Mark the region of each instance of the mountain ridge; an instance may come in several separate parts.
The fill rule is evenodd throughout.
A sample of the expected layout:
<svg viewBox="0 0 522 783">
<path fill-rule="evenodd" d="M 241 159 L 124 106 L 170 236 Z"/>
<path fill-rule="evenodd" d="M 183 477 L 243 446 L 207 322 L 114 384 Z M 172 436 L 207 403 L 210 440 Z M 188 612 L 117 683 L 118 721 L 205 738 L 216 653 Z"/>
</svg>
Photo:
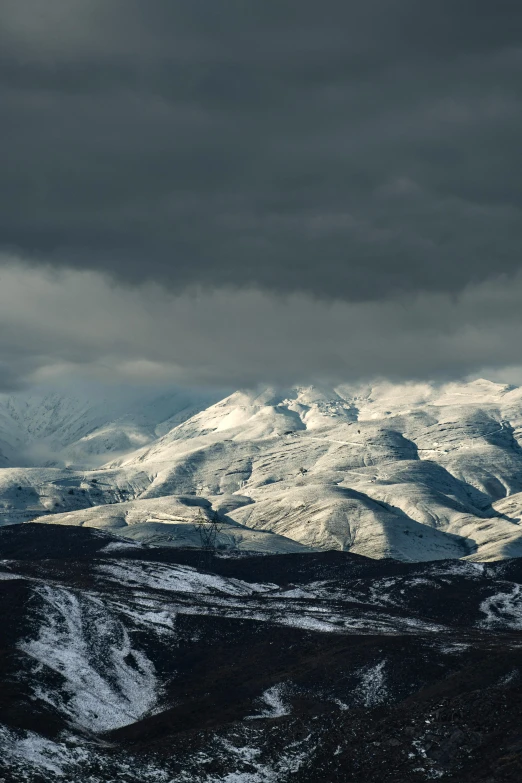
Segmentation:
<svg viewBox="0 0 522 783">
<path fill-rule="evenodd" d="M 192 517 L 183 510 L 182 521 L 173 519 L 188 498 L 199 499 L 209 511 L 217 511 L 225 524 L 253 531 L 251 537 L 269 534 L 275 546 L 291 541 L 311 549 L 342 549 L 369 556 L 416 560 L 455 558 L 490 559 L 522 555 L 522 388 L 480 380 L 442 385 L 377 383 L 357 386 L 274 388 L 238 391 L 201 408 L 180 421 L 157 423 L 155 437 L 139 449 L 116 455 L 95 469 L 23 467 L 0 470 L 0 518 L 5 522 L 36 520 L 119 529 L 118 535 L 168 542 L 173 546 L 191 538 Z"/>
</svg>

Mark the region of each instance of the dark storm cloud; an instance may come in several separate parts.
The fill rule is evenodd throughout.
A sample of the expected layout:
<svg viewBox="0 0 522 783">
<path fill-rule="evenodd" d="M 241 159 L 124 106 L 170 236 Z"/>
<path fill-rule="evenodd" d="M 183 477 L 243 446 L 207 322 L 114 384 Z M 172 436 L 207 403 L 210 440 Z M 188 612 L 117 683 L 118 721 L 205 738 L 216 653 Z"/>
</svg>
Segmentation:
<svg viewBox="0 0 522 783">
<path fill-rule="evenodd" d="M 410 0 L 269 0 L 265 2 L 219 0 L 3 0 L 0 9 L 0 245 L 33 259 L 108 271 L 121 280 L 155 279 L 177 290 L 185 286 L 259 285 L 280 292 L 299 290 L 351 299 L 377 298 L 397 289 L 454 291 L 497 272 L 513 272 L 521 265 L 522 203 L 521 151 L 522 5 L 511 0 L 440 0 L 434 4 Z"/>
<path fill-rule="evenodd" d="M 120 286 L 109 283 L 105 276 L 92 272 L 39 270 L 6 260 L 0 274 L 0 391 L 19 385 L 101 381 L 105 384 L 180 384 L 190 386 L 238 387 L 269 383 L 286 386 L 298 383 L 353 382 L 378 378 L 443 380 L 477 374 L 520 383 L 522 378 L 522 321 L 520 317 L 522 274 L 470 286 L 458 294 L 438 292 L 373 301 L 343 301 L 298 294 L 280 296 L 257 290 L 201 290 L 177 294 L 159 285 Z"/>
</svg>

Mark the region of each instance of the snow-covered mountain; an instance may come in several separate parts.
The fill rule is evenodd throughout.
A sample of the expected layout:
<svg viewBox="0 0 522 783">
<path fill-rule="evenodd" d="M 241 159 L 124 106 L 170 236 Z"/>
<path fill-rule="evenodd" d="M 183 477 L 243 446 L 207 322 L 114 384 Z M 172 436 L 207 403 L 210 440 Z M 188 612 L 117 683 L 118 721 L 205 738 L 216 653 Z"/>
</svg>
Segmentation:
<svg viewBox="0 0 522 783">
<path fill-rule="evenodd" d="M 113 394 L 100 395 L 99 391 L 66 394 L 43 388 L 26 393 L 0 395 L 0 467 L 54 465 L 88 467 L 96 467 L 106 462 L 108 456 L 123 455 L 152 442 L 158 437 L 220 397 L 214 393 L 174 390 L 167 393 Z"/>
<path fill-rule="evenodd" d="M 522 556 L 522 389 L 481 380 L 469 383 L 353 386 L 295 388 L 291 390 L 239 391 L 207 407 L 197 400 L 198 411 L 188 418 L 189 400 L 177 415 L 150 426 L 143 446 L 134 451 L 122 447 L 116 437 L 106 441 L 106 465 L 94 471 L 73 468 L 88 451 L 85 444 L 105 432 L 122 433 L 122 416 L 95 423 L 86 435 L 56 415 L 43 438 L 51 441 L 64 431 L 78 433 L 62 446 L 78 456 L 65 467 L 14 467 L 0 471 L 0 512 L 4 523 L 31 519 L 112 529 L 120 535 L 177 544 L 189 541 L 197 505 L 207 514 L 215 509 L 227 526 L 236 526 L 240 548 L 248 548 L 263 532 L 273 551 L 287 551 L 292 542 L 313 549 L 341 549 L 376 557 L 393 557 L 405 560 L 460 558 L 483 560 Z M 127 415 L 136 434 L 137 412 Z M 95 418 L 94 409 L 80 421 Z M 146 407 L 142 415 L 153 421 Z"/>
</svg>

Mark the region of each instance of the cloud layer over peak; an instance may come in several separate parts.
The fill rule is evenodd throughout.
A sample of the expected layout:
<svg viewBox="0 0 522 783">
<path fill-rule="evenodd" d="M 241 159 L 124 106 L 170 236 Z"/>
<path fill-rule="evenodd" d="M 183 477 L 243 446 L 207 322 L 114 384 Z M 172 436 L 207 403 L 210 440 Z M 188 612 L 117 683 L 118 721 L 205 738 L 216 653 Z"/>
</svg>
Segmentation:
<svg viewBox="0 0 522 783">
<path fill-rule="evenodd" d="M 415 0 L 284 0 L 250 3 L 233 0 L 4 0 L 0 7 L 0 387 L 70 376 L 129 382 L 244 385 L 372 378 L 447 378 L 521 365 L 522 139 L 522 5 L 511 0 L 441 0 L 426 4 Z"/>
<path fill-rule="evenodd" d="M 349 302 L 321 300 L 302 293 L 279 295 L 252 289 L 191 290 L 177 295 L 154 284 L 119 287 L 98 273 L 38 271 L 19 263 L 5 264 L 0 276 L 0 388 L 7 390 L 17 385 L 78 379 L 137 384 L 209 385 L 227 387 L 254 386 L 261 382 L 282 385 L 369 380 L 376 378 L 441 380 L 485 373 L 503 380 L 522 380 L 519 370 L 504 371 L 509 365 L 522 365 L 521 275 L 471 286 L 458 295 L 435 293 L 391 298 L 384 302 Z"/>
</svg>

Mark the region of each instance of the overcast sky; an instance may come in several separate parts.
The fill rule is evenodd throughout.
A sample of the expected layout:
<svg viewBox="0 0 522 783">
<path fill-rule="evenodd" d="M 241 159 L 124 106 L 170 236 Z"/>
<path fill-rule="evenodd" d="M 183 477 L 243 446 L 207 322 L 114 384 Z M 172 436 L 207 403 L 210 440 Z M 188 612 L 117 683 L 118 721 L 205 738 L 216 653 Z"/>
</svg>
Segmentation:
<svg viewBox="0 0 522 783">
<path fill-rule="evenodd" d="M 478 374 L 518 378 L 522 357 L 522 3 L 507 0 L 217 0 L 1 0 L 0 13 L 0 388 L 5 390 L 51 378 L 222 385 L 353 380 L 381 377 L 443 379 Z"/>
</svg>

